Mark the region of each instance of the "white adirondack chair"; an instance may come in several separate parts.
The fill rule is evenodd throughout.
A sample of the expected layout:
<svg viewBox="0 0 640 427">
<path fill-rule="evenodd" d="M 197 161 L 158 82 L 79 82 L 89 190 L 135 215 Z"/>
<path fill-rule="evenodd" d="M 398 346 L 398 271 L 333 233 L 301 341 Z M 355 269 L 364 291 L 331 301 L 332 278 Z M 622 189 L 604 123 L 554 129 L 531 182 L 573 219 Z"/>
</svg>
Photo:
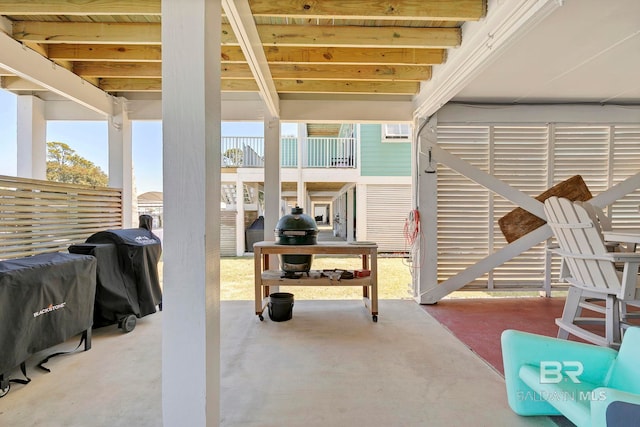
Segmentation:
<svg viewBox="0 0 640 427">
<path fill-rule="evenodd" d="M 621 320 L 621 305 L 640 305 L 640 293 L 638 275 L 640 263 L 640 254 L 634 253 L 608 251 L 599 228 L 587 210 L 579 203 L 572 202 L 567 199 L 553 196 L 545 201 L 545 215 L 559 245 L 556 253 L 563 257 L 564 263 L 562 277 L 571 284 L 565 304 L 562 317 L 555 322 L 559 327 L 558 337 L 566 339 L 571 334 L 593 343 L 604 346 L 619 347 L 622 333 L 627 324 Z M 605 328 L 604 336 L 583 328 L 589 324 L 603 324 Z M 604 318 L 581 317 L 583 308 L 604 314 Z M 624 266 L 622 272 L 616 270 L 616 263 L 620 263 Z M 604 301 L 604 305 L 597 304 L 597 300 Z"/>
</svg>

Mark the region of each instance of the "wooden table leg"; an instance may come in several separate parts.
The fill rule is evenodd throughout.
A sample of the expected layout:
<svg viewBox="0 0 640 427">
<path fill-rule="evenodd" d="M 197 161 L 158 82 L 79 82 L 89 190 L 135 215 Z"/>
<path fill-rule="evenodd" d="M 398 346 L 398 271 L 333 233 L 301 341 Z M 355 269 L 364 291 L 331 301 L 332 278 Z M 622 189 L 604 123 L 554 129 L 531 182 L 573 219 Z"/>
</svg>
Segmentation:
<svg viewBox="0 0 640 427">
<path fill-rule="evenodd" d="M 378 292 L 377 257 L 377 252 L 372 250 L 371 255 L 371 310 L 372 315 L 374 321 L 377 321 L 378 309 Z"/>
<path fill-rule="evenodd" d="M 263 293 L 261 284 L 262 278 L 262 263 L 261 248 L 254 248 L 254 284 L 255 310 L 256 316 L 257 314 L 262 322 L 264 316 L 262 315 L 263 309 L 262 305 L 263 299 L 262 293 Z"/>
<path fill-rule="evenodd" d="M 368 263 L 368 255 L 366 254 L 362 254 L 362 268 L 363 270 L 367 270 L 369 266 Z M 363 298 L 369 298 L 369 287 L 367 286 L 363 286 Z"/>
</svg>

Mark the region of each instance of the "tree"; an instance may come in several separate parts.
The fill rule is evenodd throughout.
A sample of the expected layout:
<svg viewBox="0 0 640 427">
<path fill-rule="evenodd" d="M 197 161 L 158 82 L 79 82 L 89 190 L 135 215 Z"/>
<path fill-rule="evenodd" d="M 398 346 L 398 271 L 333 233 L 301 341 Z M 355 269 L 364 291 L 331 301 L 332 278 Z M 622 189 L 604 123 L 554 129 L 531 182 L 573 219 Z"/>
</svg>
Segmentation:
<svg viewBox="0 0 640 427">
<path fill-rule="evenodd" d="M 223 158 L 229 163 L 224 165 L 226 166 L 238 167 L 243 165 L 243 151 L 238 148 L 228 148 L 223 154 Z"/>
<path fill-rule="evenodd" d="M 79 155 L 65 143 L 59 142 L 47 142 L 47 179 L 51 181 L 98 186 L 107 186 L 108 182 L 108 176 L 97 166 L 92 162 Z"/>
</svg>

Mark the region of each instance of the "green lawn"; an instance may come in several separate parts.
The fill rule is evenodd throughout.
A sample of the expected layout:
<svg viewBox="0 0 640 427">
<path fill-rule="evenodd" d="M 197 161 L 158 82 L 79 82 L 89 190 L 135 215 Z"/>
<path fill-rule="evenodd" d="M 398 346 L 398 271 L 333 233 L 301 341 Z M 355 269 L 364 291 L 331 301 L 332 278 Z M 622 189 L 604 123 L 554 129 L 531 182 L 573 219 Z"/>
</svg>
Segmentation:
<svg viewBox="0 0 640 427">
<path fill-rule="evenodd" d="M 223 257 L 221 261 L 221 300 L 254 300 L 253 257 Z M 379 299 L 398 299 L 410 297 L 408 291 L 411 280 L 411 270 L 403 258 L 382 258 L 378 257 L 378 287 Z M 339 286 L 335 287 L 292 287 L 281 287 L 281 291 L 294 293 L 296 300 L 311 299 L 362 299 L 362 289 L 358 287 Z M 354 257 L 323 257 L 315 256 L 312 265 L 312 270 L 331 269 L 354 269 L 361 268 L 361 259 Z"/>
<path fill-rule="evenodd" d="M 221 300 L 254 300 L 253 256 L 244 257 L 223 257 L 220 262 L 221 292 Z M 402 299 L 411 298 L 409 291 L 411 280 L 411 269 L 406 259 L 395 257 L 378 257 L 379 299 Z M 281 287 L 282 292 L 292 292 L 297 300 L 308 299 L 359 299 L 363 296 L 361 288 L 341 286 L 333 287 Z M 316 270 L 327 269 L 356 269 L 361 267 L 360 258 L 352 257 L 341 257 L 315 256 L 313 260 L 312 269 Z M 456 291 L 445 298 L 479 298 L 502 297 L 534 297 L 539 295 L 537 291 L 507 292 L 492 292 L 474 290 L 470 291 Z M 559 291 L 554 291 L 552 296 L 564 296 L 567 292 Z M 158 266 L 161 278 L 163 265 L 161 261 Z"/>
</svg>

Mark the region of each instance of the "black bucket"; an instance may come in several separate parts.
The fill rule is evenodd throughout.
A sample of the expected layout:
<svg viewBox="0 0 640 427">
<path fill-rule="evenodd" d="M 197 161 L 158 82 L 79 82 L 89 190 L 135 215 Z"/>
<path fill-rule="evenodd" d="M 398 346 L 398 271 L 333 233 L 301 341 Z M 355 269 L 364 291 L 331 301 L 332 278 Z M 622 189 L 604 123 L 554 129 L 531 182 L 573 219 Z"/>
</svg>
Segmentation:
<svg viewBox="0 0 640 427">
<path fill-rule="evenodd" d="M 270 294 L 270 301 L 268 305 L 268 310 L 270 319 L 277 322 L 286 321 L 292 319 L 292 314 L 294 302 L 294 295 L 290 293 L 285 293 L 279 292 Z"/>
</svg>

